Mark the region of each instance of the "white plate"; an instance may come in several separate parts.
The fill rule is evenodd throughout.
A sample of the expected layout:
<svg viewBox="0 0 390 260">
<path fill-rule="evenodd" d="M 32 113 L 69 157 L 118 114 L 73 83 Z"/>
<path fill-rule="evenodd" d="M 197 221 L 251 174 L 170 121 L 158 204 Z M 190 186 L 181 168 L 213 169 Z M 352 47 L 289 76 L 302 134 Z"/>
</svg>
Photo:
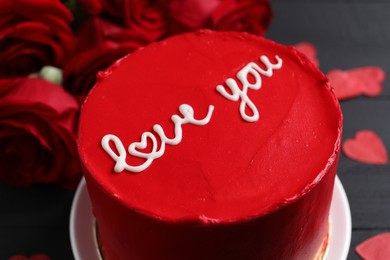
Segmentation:
<svg viewBox="0 0 390 260">
<path fill-rule="evenodd" d="M 97 250 L 96 239 L 94 225 L 94 219 L 89 197 L 84 180 L 82 180 L 79 185 L 74 198 L 71 211 L 70 220 L 70 236 L 73 253 L 76 260 L 96 260 L 100 259 Z M 336 177 L 330 213 L 331 217 L 331 234 L 329 248 L 325 260 L 345 260 L 347 257 L 350 245 L 351 237 L 351 214 L 346 194 L 340 180 Z"/>
</svg>

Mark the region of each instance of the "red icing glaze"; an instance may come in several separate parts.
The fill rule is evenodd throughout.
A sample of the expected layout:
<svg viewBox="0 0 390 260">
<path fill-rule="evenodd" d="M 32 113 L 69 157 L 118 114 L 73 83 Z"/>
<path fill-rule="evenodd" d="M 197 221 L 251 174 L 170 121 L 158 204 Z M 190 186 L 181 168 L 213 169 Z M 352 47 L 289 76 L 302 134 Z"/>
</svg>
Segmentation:
<svg viewBox="0 0 390 260">
<path fill-rule="evenodd" d="M 342 118 L 338 103 L 325 76 L 301 54 L 291 48 L 282 46 L 268 40 L 242 33 L 222 33 L 203 31 L 174 37 L 148 46 L 119 61 L 104 73 L 88 97 L 82 109 L 79 133 L 79 150 L 84 164 L 87 184 L 99 228 L 99 236 L 105 256 L 109 259 L 206 259 L 313 259 L 326 236 L 327 221 L 338 157 Z M 142 172 L 114 172 L 115 161 L 100 146 L 101 139 L 107 134 L 114 134 L 121 139 L 126 149 L 131 143 L 140 141 L 142 133 L 152 130 L 153 125 L 160 124 L 169 138 L 174 136 L 171 116 L 179 113 L 178 109 L 181 104 L 192 105 L 195 119 L 204 119 L 210 104 L 215 108 L 209 123 L 201 126 L 186 124 L 182 126 L 183 138 L 179 144 L 166 146 L 165 153 Z M 224 85 L 227 78 L 236 79 L 236 73 L 251 61 L 263 67 L 258 58 L 262 55 L 267 56 L 272 63 L 276 63 L 275 54 L 283 60 L 282 68 L 273 71 L 272 77 L 261 76 L 262 86 L 259 90 L 249 89 L 247 94 L 259 111 L 259 121 L 247 122 L 241 118 L 238 101 L 230 101 L 216 91 L 217 85 Z M 128 164 L 141 164 L 143 160 L 128 155 Z"/>
</svg>

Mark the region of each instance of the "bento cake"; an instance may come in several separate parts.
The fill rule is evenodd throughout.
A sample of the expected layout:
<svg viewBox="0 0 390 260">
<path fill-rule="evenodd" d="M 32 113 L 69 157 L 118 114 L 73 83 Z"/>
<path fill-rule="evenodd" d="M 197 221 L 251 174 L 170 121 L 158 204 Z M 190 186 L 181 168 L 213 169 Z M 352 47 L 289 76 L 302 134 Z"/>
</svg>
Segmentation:
<svg viewBox="0 0 390 260">
<path fill-rule="evenodd" d="M 329 211 L 339 152 L 342 118 L 338 102 L 326 77 L 301 54 L 291 47 L 287 47 L 266 39 L 244 33 L 228 32 L 198 31 L 169 38 L 142 48 L 118 61 L 107 70 L 99 74 L 99 78 L 82 107 L 79 129 L 79 151 L 85 170 L 85 177 L 96 220 L 100 249 L 104 259 L 315 259 L 327 243 Z"/>
</svg>

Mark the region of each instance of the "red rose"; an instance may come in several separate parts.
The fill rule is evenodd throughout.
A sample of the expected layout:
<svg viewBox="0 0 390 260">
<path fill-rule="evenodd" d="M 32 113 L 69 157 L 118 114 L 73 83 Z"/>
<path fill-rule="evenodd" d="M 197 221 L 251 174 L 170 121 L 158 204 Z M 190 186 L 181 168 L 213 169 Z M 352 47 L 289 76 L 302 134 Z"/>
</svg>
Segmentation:
<svg viewBox="0 0 390 260">
<path fill-rule="evenodd" d="M 244 31 L 258 35 L 263 35 L 267 28 L 271 19 L 272 15 L 271 9 L 268 0 L 201 0 L 197 1 L 187 0 L 172 0 L 169 5 L 170 26 L 169 31 L 170 35 L 188 31 L 192 31 L 205 28 L 222 31 Z"/>
<path fill-rule="evenodd" d="M 75 130 L 75 126 L 79 108 L 77 102 L 59 86 L 53 84 L 37 78 L 19 78 L 15 79 L 0 79 L 0 179 L 12 185 L 26 187 L 36 183 L 56 183 L 65 188 L 75 188 L 81 176 L 81 170 L 77 152 Z"/>
<path fill-rule="evenodd" d="M 101 13 L 102 11 L 102 6 L 100 0 L 78 0 L 77 2 L 80 6 L 84 7 L 83 8 L 88 14 L 93 15 L 97 15 Z"/>
<path fill-rule="evenodd" d="M 272 17 L 272 13 L 270 5 L 268 0 L 224 0 L 217 8 L 214 12 L 212 16 L 212 29 L 223 31 L 243 31 L 251 33 L 257 35 L 263 35 L 266 31 L 270 22 Z"/>
<path fill-rule="evenodd" d="M 166 10 L 167 0 L 82 0 L 80 3 L 89 14 L 98 14 L 100 17 L 111 21 L 122 27 L 124 27 L 133 31 L 137 38 L 141 38 L 150 42 L 159 39 L 166 34 Z"/>
<path fill-rule="evenodd" d="M 81 102 L 83 99 L 96 82 L 96 76 L 98 72 L 106 69 L 117 60 L 133 51 L 139 47 L 144 45 L 148 42 L 136 38 L 136 36 L 132 30 L 122 28 L 110 22 L 97 18 L 92 18 L 81 26 L 79 33 L 80 52 L 69 61 L 64 68 L 64 86 L 69 92 L 78 97 Z"/>
<path fill-rule="evenodd" d="M 58 0 L 20 0 L 16 1 L 0 0 L 0 15 L 2 19 L 0 21 L 0 77 L 11 77 L 24 76 L 37 71 L 44 65 L 61 66 L 66 58 L 72 53 L 75 47 L 75 38 L 68 24 L 73 18 L 69 10 Z"/>
<path fill-rule="evenodd" d="M 204 28 L 211 28 L 211 17 L 216 8 L 220 5 L 223 0 L 201 0 L 197 1 L 189 0 L 172 0 L 169 4 L 169 15 L 170 19 L 169 34 L 171 35 L 183 32 L 192 31 Z"/>
</svg>

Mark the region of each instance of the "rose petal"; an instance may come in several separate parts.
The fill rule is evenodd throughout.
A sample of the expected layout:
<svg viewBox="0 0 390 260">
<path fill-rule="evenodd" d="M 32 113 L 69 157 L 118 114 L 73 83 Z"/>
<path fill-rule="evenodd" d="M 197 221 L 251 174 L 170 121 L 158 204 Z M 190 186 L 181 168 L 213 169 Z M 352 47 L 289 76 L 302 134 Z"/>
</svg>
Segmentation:
<svg viewBox="0 0 390 260">
<path fill-rule="evenodd" d="M 16 25 L 16 26 L 8 28 L 8 29 L 0 32 L 0 38 L 9 38 L 21 40 L 33 43 L 36 43 L 51 49 L 53 52 L 53 57 L 55 58 L 54 63 L 59 65 L 62 61 L 64 56 L 64 52 L 63 48 L 52 35 L 52 30 L 49 25 L 44 24 L 36 22 L 24 22 Z"/>
<path fill-rule="evenodd" d="M 86 95 L 96 82 L 96 75 L 98 72 L 106 69 L 113 63 L 118 59 L 124 56 L 129 53 L 134 49 L 123 46 L 117 48 L 107 47 L 97 48 L 89 51 L 83 52 L 75 56 L 64 69 L 64 85 L 67 90 L 74 95 Z"/>
<path fill-rule="evenodd" d="M 79 46 L 81 52 L 85 51 L 89 51 L 94 48 L 100 48 L 107 47 L 108 42 L 115 42 L 117 46 L 126 43 L 133 43 L 134 49 L 147 44 L 150 42 L 145 38 L 140 36 L 133 30 L 128 29 L 119 26 L 111 22 L 104 19 L 97 18 L 93 18 L 86 21 L 83 25 L 78 28 Z"/>
<path fill-rule="evenodd" d="M 356 247 L 356 251 L 359 256 L 366 260 L 386 260 L 390 259 L 390 234 L 388 231 L 387 233 L 383 233 L 370 238 L 367 240 L 363 242 Z"/>
<path fill-rule="evenodd" d="M 78 105 L 75 99 L 58 86 L 40 79 L 32 78 L 24 78 L 12 80 L 0 80 L 0 147 L 5 148 L 0 151 L 0 179 L 16 186 L 29 186 L 35 183 L 57 183 L 64 188 L 75 188 L 81 176 L 81 169 L 77 152 L 75 129 L 78 112 Z"/>
<path fill-rule="evenodd" d="M 41 17 L 42 13 L 46 13 L 51 14 L 64 20 L 69 22 L 73 20 L 73 17 L 71 13 L 61 1 L 57 0 L 20 0 L 16 1 L 1 1 L 0 4 L 1 8 L 0 9 L 0 13 L 1 15 L 9 13 L 18 13 L 28 17 L 32 17 L 32 20 L 36 20 Z"/>
<path fill-rule="evenodd" d="M 119 0 L 115 1 L 107 0 L 100 0 L 104 11 L 110 20 L 132 30 L 137 36 L 139 38 L 147 39 L 149 42 L 154 41 L 166 34 L 166 26 L 167 20 L 165 16 L 165 10 L 166 10 L 164 1 L 128 0 Z"/>
<path fill-rule="evenodd" d="M 342 146 L 342 150 L 347 157 L 354 160 L 365 163 L 372 164 L 384 164 L 388 163 L 388 154 L 385 146 L 380 138 L 374 132 L 367 130 L 362 130 L 356 133 L 355 138 L 351 139 L 347 139 Z"/>
<path fill-rule="evenodd" d="M 96 15 L 102 12 L 102 6 L 99 0 L 78 0 L 78 2 L 77 3 L 81 5 L 86 11 L 88 14 L 92 15 Z"/>
<path fill-rule="evenodd" d="M 43 122 L 31 113 L 26 113 L 21 115 L 17 114 L 13 116 L 8 116 L 7 115 L 8 119 L 0 119 L 0 125 L 10 126 L 17 129 L 24 131 L 35 137 L 36 140 L 44 147 L 48 150 L 52 150 L 52 149 L 46 137 L 50 134 L 48 127 L 48 125 Z M 8 137 L 4 135 L 0 137 L 6 138 Z M 11 111 L 13 109 L 6 105 Z M 0 115 L 0 118 L 3 118 L 3 115 Z"/>
<path fill-rule="evenodd" d="M 27 187 L 34 183 L 32 182 L 37 180 L 36 176 L 45 175 L 46 179 L 40 182 L 52 182 L 56 180 L 58 174 L 49 169 L 51 164 L 47 159 L 50 154 L 46 149 L 40 149 L 40 145 L 34 137 L 26 131 L 16 128 L 13 129 L 14 135 L 0 136 L 0 143 L 3 149 L 0 153 L 0 165 L 2 165 L 2 170 L 0 173 L 0 179 L 14 186 L 23 187 Z M 1 127 L 4 128 L 12 129 L 6 125 Z"/>
<path fill-rule="evenodd" d="M 312 63 L 318 67 L 319 65 L 319 61 L 317 58 L 317 51 L 314 45 L 310 43 L 306 42 L 302 42 L 295 45 L 294 46 L 297 50 L 305 55 Z"/>
<path fill-rule="evenodd" d="M 70 57 L 74 54 L 77 45 L 75 36 L 69 24 L 73 19 L 72 14 L 62 2 L 58 0 L 20 0 L 16 1 L 0 1 L 0 15 L 2 18 L 0 22 L 0 41 L 2 42 L 0 50 L 0 77 L 18 77 L 25 76 L 38 71 L 44 65 L 62 66 L 66 61 Z"/>
<path fill-rule="evenodd" d="M 203 28 L 208 24 L 212 14 L 217 7 L 221 2 L 220 0 L 201 0 L 197 1 L 189 0 L 172 0 L 169 4 L 169 15 L 172 23 L 174 24 L 179 23 L 182 30 L 178 31 L 172 30 L 172 35 L 183 31 L 190 31 L 199 29 Z"/>
<path fill-rule="evenodd" d="M 17 79 L 11 78 L 13 79 L 2 79 L 2 84 L 0 84 L 0 97 L 5 96 L 7 95 L 9 91 L 13 91 L 13 89 L 17 87 L 23 80 L 24 79 Z"/>
<path fill-rule="evenodd" d="M 95 18 L 89 20 L 81 26 L 79 31 L 81 52 L 73 57 L 64 67 L 63 73 L 64 77 L 64 85 L 67 90 L 75 96 L 85 96 L 96 82 L 96 74 L 100 71 L 105 70 L 118 59 L 128 54 L 141 46 L 146 45 L 146 40 L 137 38 L 133 31 L 119 26 L 103 19 Z"/>
<path fill-rule="evenodd" d="M 61 114 L 68 110 L 74 111 L 74 116 L 76 116 L 79 107 L 75 99 L 64 90 L 60 87 L 44 80 L 37 78 L 25 78 L 16 80 L 20 81 L 18 85 L 7 92 L 7 96 L 0 96 L 3 102 L 14 100 L 17 100 L 25 102 L 29 102 L 46 104 L 47 107 L 54 109 L 56 113 Z M 12 81 L 8 81 L 0 78 L 0 94 L 3 88 L 8 88 L 8 84 L 12 84 Z M 61 100 L 61 102 L 57 101 Z"/>
<path fill-rule="evenodd" d="M 268 0 L 262 0 L 258 1 L 254 0 L 244 1 L 236 1 L 228 0 L 221 3 L 212 14 L 212 29 L 223 31 L 228 30 L 239 31 L 243 31 L 251 33 L 257 35 L 263 35 L 268 27 L 270 23 L 272 17 L 272 13 L 270 5 Z"/>
</svg>

